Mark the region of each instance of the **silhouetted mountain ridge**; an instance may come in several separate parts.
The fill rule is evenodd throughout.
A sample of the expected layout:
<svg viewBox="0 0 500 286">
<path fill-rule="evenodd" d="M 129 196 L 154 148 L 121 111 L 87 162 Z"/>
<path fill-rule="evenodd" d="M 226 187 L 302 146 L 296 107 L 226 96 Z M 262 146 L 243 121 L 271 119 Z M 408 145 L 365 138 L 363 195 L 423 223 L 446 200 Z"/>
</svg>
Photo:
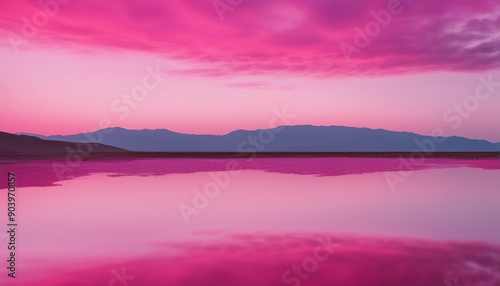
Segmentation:
<svg viewBox="0 0 500 286">
<path fill-rule="evenodd" d="M 86 151 L 90 150 L 93 152 L 125 152 L 128 151 L 121 148 L 99 144 L 86 143 L 80 144 L 72 142 L 48 140 L 42 139 L 36 136 L 23 135 L 19 135 L 2 132 L 0 132 L 0 155 L 5 154 L 43 154 L 66 153 L 70 150 L 77 150 L 81 149 Z"/>
<path fill-rule="evenodd" d="M 423 141 L 428 143 L 427 149 L 432 147 L 429 142 L 434 142 L 435 152 L 475 152 L 500 151 L 500 143 L 492 143 L 488 141 L 454 136 L 434 138 L 409 132 L 399 132 L 380 129 L 375 129 L 339 126 L 324 126 L 299 125 L 295 126 L 283 126 L 271 129 L 247 130 L 236 130 L 224 135 L 205 135 L 185 134 L 163 129 L 154 129 L 130 130 L 118 127 L 104 129 L 93 132 L 70 135 L 38 136 L 43 139 L 73 142 L 97 142 L 133 151 L 166 152 L 238 152 L 242 151 L 295 152 L 407 152 L 417 151 L 426 147 L 420 147 Z M 435 143 L 439 139 L 443 140 L 443 143 Z"/>
</svg>

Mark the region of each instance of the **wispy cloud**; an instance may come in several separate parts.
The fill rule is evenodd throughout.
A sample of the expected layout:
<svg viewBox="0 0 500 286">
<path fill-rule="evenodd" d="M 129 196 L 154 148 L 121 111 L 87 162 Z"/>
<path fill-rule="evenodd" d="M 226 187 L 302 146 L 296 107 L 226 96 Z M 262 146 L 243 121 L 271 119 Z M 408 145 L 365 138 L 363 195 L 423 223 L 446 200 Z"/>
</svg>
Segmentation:
<svg viewBox="0 0 500 286">
<path fill-rule="evenodd" d="M 74 0 L 61 7 L 59 12 L 41 29 L 35 38 L 20 46 L 21 50 L 32 45 L 61 48 L 128 50 L 152 53 L 163 57 L 201 65 L 202 68 L 178 71 L 182 74 L 213 77 L 231 74 L 290 74 L 323 77 L 363 75 L 384 75 L 438 71 L 482 71 L 500 67 L 500 37 L 498 30 L 500 23 L 500 4 L 497 0 L 471 1 L 464 0 L 416 1 L 400 0 L 404 12 L 393 16 L 392 22 L 358 55 L 348 62 L 339 48 L 339 42 L 353 42 L 355 26 L 361 27 L 373 19 L 372 10 L 377 12 L 387 7 L 388 0 L 364 1 L 277 0 L 273 1 L 261 0 L 245 1 L 222 22 L 212 8 L 212 1 L 166 1 L 152 0 L 104 1 L 90 0 L 84 2 Z M 38 1 L 20 0 L 0 2 L 0 31 L 4 40 L 1 45 L 10 46 L 9 38 L 14 34 L 22 37 L 25 20 L 32 21 L 35 13 L 41 10 Z"/>
<path fill-rule="evenodd" d="M 319 252 L 323 256 L 330 246 L 338 245 L 333 253 L 319 265 L 314 273 L 299 268 L 302 274 L 308 276 L 308 285 L 443 285 L 443 278 L 449 273 L 458 273 L 461 281 L 475 281 L 477 285 L 498 285 L 499 280 L 498 267 L 499 250 L 495 246 L 469 242 L 460 243 L 427 241 L 408 239 L 395 239 L 383 237 L 368 237 L 328 236 L 324 234 L 304 235 L 261 235 L 243 234 L 223 236 L 226 242 L 159 242 L 155 244 L 158 251 L 155 255 L 136 257 L 119 263 L 103 260 L 82 261 L 79 265 L 79 269 L 70 269 L 65 265 L 59 266 L 57 275 L 50 273 L 42 279 L 28 281 L 35 285 L 95 285 L 110 279 L 110 269 L 126 269 L 126 273 L 134 278 L 130 285 L 160 285 L 166 281 L 171 285 L 293 285 L 294 280 L 301 282 L 295 274 L 290 274 L 283 282 L 282 277 L 283 272 L 293 266 L 297 267 L 320 246 Z M 164 250 L 175 250 L 176 256 L 168 256 Z M 323 239 L 325 244 L 318 244 L 316 237 Z"/>
<path fill-rule="evenodd" d="M 247 82 L 238 82 L 227 84 L 227 86 L 238 88 L 243 88 L 264 89 L 283 89 L 288 90 L 293 89 L 293 86 L 289 85 L 276 85 L 270 82 L 264 81 L 249 81 Z"/>
</svg>

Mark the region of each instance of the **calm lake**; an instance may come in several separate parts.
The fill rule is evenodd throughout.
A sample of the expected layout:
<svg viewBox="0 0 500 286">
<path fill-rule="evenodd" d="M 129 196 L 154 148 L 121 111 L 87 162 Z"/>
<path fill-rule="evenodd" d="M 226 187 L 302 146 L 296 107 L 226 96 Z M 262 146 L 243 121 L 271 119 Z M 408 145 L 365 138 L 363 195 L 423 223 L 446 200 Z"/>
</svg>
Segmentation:
<svg viewBox="0 0 500 286">
<path fill-rule="evenodd" d="M 474 160 L 428 159 L 409 166 L 397 158 L 259 158 L 255 159 L 118 159 L 92 160 L 66 165 L 64 174 L 58 173 L 53 160 L 0 160 L 0 169 L 5 182 L 1 182 L 0 257 L 2 262 L 0 285 L 321 285 L 500 285 L 500 160 Z M 7 172 L 16 174 L 16 279 L 9 278 L 6 260 L 9 256 L 7 226 Z"/>
</svg>

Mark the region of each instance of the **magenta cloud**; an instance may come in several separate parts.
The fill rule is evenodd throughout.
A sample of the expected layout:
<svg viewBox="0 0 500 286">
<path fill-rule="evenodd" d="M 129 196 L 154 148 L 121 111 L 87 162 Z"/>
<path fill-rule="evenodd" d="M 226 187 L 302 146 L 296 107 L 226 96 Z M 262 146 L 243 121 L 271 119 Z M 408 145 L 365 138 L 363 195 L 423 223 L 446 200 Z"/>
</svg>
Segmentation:
<svg viewBox="0 0 500 286">
<path fill-rule="evenodd" d="M 128 285 L 264 285 L 385 285 L 498 285 L 500 281 L 499 263 L 500 251 L 497 246 L 471 242 L 441 242 L 411 239 L 400 239 L 385 237 L 347 236 L 335 236 L 326 234 L 235 234 L 215 233 L 211 235 L 200 236 L 207 238 L 193 242 L 156 242 L 156 253 L 119 261 L 112 261 L 108 259 L 94 259 L 87 261 L 80 261 L 74 265 L 70 263 L 57 267 L 57 271 L 47 271 L 38 279 L 23 278 L 31 285 L 125 285 L 118 282 L 115 273 L 120 273 L 122 278 L 127 276 Z M 220 242 L 214 241 L 213 238 L 219 238 Z M 299 269 L 295 275 L 293 269 Z M 172 255 L 172 250 L 179 254 Z"/>
<path fill-rule="evenodd" d="M 98 1 L 42 0 L 41 3 L 70 3 L 48 6 L 46 19 L 39 13 L 45 13 L 38 1 L 20 0 L 0 2 L 0 23 L 4 46 L 15 46 L 19 49 L 28 49 L 34 45 L 51 48 L 66 48 L 89 52 L 102 49 L 144 52 L 188 63 L 192 67 L 172 72 L 209 77 L 237 74 L 287 74 L 320 77 L 368 75 L 384 75 L 438 71 L 460 71 L 469 72 L 490 70 L 500 67 L 500 48 L 500 2 L 496 0 L 471 1 L 467 0 L 417 1 L 403 0 L 350 1 L 296 0 L 269 0 L 163 1 L 156 0 Z M 213 3 L 221 3 L 229 8 L 226 12 L 217 11 Z M 240 2 L 239 6 L 226 6 Z"/>
<path fill-rule="evenodd" d="M 224 160 L 216 161 L 209 159 L 150 160 L 138 159 L 118 159 L 102 160 L 97 165 L 92 161 L 84 161 L 76 168 L 67 168 L 65 158 L 54 158 L 54 165 L 48 169 L 41 161 L 27 162 L 20 164 L 10 164 L 0 165 L 0 171 L 27 174 L 26 178 L 18 183 L 20 187 L 46 186 L 60 185 L 61 181 L 97 173 L 113 173 L 112 177 L 125 176 L 159 176 L 169 174 L 178 174 L 227 170 L 228 162 Z M 399 171 L 403 168 L 400 160 L 389 158 L 314 158 L 304 161 L 299 158 L 258 158 L 249 162 L 245 159 L 235 159 L 231 162 L 236 163 L 243 170 L 258 170 L 266 172 L 275 172 L 283 174 L 292 174 L 322 176 L 336 176 L 380 172 Z M 425 164 L 411 166 L 416 170 L 423 170 L 431 168 L 446 168 L 459 167 L 480 168 L 490 170 L 500 170 L 500 160 L 469 160 L 465 162 L 453 159 L 427 158 Z M 0 190 L 8 188 L 0 185 Z M 354 162 L 361 162 L 359 165 Z"/>
</svg>

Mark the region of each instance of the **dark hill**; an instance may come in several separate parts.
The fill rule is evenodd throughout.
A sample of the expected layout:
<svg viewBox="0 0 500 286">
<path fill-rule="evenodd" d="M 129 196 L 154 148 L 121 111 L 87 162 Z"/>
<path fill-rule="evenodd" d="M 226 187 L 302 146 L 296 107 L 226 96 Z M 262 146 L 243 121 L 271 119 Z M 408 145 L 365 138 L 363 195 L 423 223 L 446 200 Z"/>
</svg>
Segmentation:
<svg viewBox="0 0 500 286">
<path fill-rule="evenodd" d="M 0 155 L 5 154 L 41 154 L 64 153 L 79 149 L 83 150 L 84 152 L 90 150 L 93 152 L 127 152 L 127 150 L 120 148 L 97 143 L 81 143 L 58 141 L 46 140 L 33 136 L 9 134 L 11 133 L 0 132 Z"/>
</svg>

